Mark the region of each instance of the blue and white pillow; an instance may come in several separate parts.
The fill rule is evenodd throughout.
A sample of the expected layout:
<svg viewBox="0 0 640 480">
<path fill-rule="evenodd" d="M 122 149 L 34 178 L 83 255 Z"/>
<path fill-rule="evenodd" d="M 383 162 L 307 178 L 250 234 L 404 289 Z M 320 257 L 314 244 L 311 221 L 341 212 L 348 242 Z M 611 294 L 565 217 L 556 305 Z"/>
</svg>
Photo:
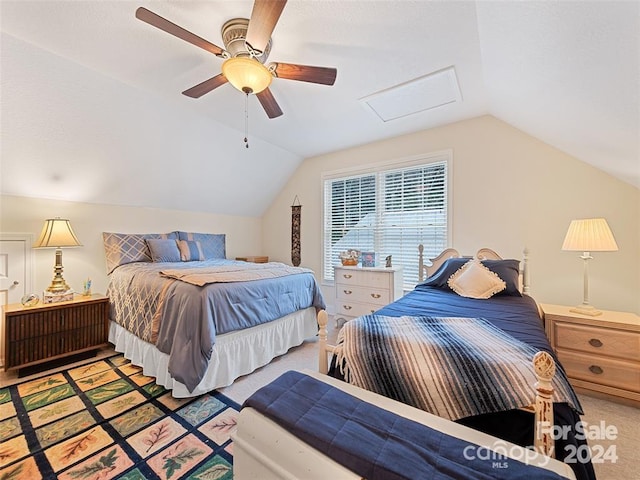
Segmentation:
<svg viewBox="0 0 640 480">
<path fill-rule="evenodd" d="M 197 233 L 178 231 L 178 239 L 181 240 L 194 241 L 199 242 L 205 259 L 226 259 L 226 248 L 225 244 L 226 240 L 226 234 Z"/>
<path fill-rule="evenodd" d="M 177 244 L 179 250 L 180 260 L 184 262 L 193 261 L 201 261 L 205 259 L 205 258 L 200 242 L 197 241 L 179 240 L 178 239 Z"/>
</svg>

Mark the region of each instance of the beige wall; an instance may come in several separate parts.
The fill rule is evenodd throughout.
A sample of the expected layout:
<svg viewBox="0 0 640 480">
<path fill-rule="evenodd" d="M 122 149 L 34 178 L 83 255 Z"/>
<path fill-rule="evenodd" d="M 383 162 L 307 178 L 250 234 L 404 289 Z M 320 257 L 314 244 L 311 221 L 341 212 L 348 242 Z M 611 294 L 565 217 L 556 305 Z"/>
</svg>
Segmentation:
<svg viewBox="0 0 640 480">
<path fill-rule="evenodd" d="M 83 282 L 87 277 L 92 279 L 92 290 L 96 293 L 104 293 L 107 285 L 106 267 L 102 239 L 102 231 L 129 233 L 159 233 L 177 230 L 226 234 L 227 258 L 244 255 L 259 255 L 263 253 L 261 249 L 261 220 L 256 217 L 243 217 L 160 209 L 89 204 L 3 195 L 0 199 L 0 232 L 5 233 L 31 233 L 35 242 L 46 218 L 59 217 L 70 219 L 72 226 L 83 247 L 63 249 L 64 278 L 73 290 L 81 291 Z M 49 285 L 53 276 L 54 249 L 34 249 L 35 260 L 34 291 L 39 294 Z"/>
<path fill-rule="evenodd" d="M 479 246 L 488 246 L 507 256 L 518 258 L 525 246 L 530 249 L 532 292 L 538 301 L 573 305 L 582 301 L 582 263 L 577 252 L 562 252 L 560 247 L 571 219 L 602 216 L 608 220 L 620 248 L 618 252 L 594 253 L 590 266 L 590 302 L 601 308 L 640 312 L 640 191 L 581 162 L 490 116 L 485 116 L 418 133 L 308 159 L 297 170 L 262 218 L 231 216 L 172 210 L 90 204 L 10 196 L 0 196 L 0 231 L 4 233 L 31 233 L 36 239 L 45 218 L 56 216 L 69 218 L 84 247 L 64 251 L 65 277 L 72 287 L 79 290 L 84 279 L 92 277 L 95 292 L 104 292 L 107 282 L 101 236 L 102 230 L 135 233 L 186 230 L 227 234 L 227 257 L 267 254 L 274 260 L 290 263 L 290 207 L 297 194 L 302 204 L 302 264 L 320 273 L 322 246 L 322 172 L 381 162 L 449 149 L 453 150 L 452 179 L 453 245 L 465 253 L 473 253 Z M 34 290 L 39 293 L 52 281 L 54 257 L 53 250 L 35 250 L 35 269 Z M 332 303 L 331 288 L 324 288 L 328 303 Z"/>
<path fill-rule="evenodd" d="M 640 193 L 638 189 L 616 179 L 490 116 L 484 116 L 445 126 L 308 159 L 300 166 L 263 216 L 263 251 L 274 260 L 290 262 L 290 206 L 297 194 L 302 204 L 302 265 L 311 268 L 320 276 L 322 252 L 322 172 L 386 161 L 449 149 L 453 149 L 452 182 L 452 246 L 470 255 L 482 246 L 493 248 L 505 256 L 519 258 L 524 247 L 530 250 L 532 294 L 540 302 L 574 305 L 582 302 L 582 261 L 578 252 L 561 252 L 561 246 L 570 221 L 575 218 L 606 217 L 619 244 L 619 252 L 594 252 L 590 267 L 590 302 L 600 308 L 640 312 Z M 328 303 L 332 303 L 330 286 L 324 287 Z"/>
</svg>

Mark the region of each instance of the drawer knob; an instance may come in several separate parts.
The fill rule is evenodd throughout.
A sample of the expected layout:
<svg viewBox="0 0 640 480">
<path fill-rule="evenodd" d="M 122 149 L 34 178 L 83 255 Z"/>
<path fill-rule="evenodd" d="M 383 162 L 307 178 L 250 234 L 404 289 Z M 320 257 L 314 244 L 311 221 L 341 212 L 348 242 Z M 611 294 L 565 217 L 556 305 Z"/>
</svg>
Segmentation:
<svg viewBox="0 0 640 480">
<path fill-rule="evenodd" d="M 352 308 L 351 306 L 347 305 L 343 305 L 343 308 L 346 310 L 351 310 Z"/>
<path fill-rule="evenodd" d="M 351 274 L 343 274 L 343 276 L 345 279 L 349 279 L 353 277 L 352 276 Z"/>
<path fill-rule="evenodd" d="M 343 292 L 347 295 L 353 294 L 352 293 L 352 291 L 350 290 L 343 290 Z"/>
<path fill-rule="evenodd" d="M 593 365 L 589 367 L 589 369 L 590 371 L 595 374 L 601 374 L 603 373 L 603 369 L 600 367 L 596 365 Z"/>
<path fill-rule="evenodd" d="M 593 338 L 591 339 L 590 339 L 588 343 L 592 346 L 595 347 L 601 347 L 603 344 L 599 339 Z"/>
<path fill-rule="evenodd" d="M 376 299 L 380 298 L 381 296 L 381 294 L 375 293 L 371 293 L 371 296 Z"/>
</svg>

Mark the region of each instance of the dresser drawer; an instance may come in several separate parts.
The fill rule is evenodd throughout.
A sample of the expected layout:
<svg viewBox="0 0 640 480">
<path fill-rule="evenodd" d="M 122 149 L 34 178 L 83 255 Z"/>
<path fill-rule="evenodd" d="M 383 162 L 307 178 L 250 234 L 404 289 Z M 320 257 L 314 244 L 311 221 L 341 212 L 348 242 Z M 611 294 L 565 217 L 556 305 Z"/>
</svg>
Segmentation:
<svg viewBox="0 0 640 480">
<path fill-rule="evenodd" d="M 564 367 L 568 377 L 640 393 L 640 367 L 637 363 L 596 356 L 592 354 L 578 353 L 559 349 L 557 352 L 558 358 Z"/>
<path fill-rule="evenodd" d="M 640 361 L 640 334 L 637 332 L 633 332 L 602 328 L 598 327 L 557 322 L 555 325 L 556 347 L 562 349 L 567 349 L 576 350 L 590 354 L 604 355 L 629 360 Z"/>
<path fill-rule="evenodd" d="M 338 302 L 359 302 L 382 306 L 386 305 L 392 301 L 391 292 L 387 289 L 379 289 L 371 287 L 364 287 L 339 284 L 336 293 Z"/>
<path fill-rule="evenodd" d="M 375 305 L 355 302 L 343 301 L 338 300 L 336 307 L 336 314 L 339 315 L 354 317 L 370 314 L 382 307 Z"/>
<path fill-rule="evenodd" d="M 391 287 L 391 283 L 389 274 L 385 272 L 362 270 L 354 268 L 355 269 L 338 269 L 337 268 L 335 282 L 340 285 L 352 285 L 369 286 L 377 288 L 388 289 Z"/>
</svg>

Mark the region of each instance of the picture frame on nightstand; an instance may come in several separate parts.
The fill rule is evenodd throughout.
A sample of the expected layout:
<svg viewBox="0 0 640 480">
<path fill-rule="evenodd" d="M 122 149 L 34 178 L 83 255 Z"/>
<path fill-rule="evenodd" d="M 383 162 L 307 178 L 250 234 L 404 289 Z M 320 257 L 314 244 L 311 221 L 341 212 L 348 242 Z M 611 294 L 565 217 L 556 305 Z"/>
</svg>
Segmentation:
<svg viewBox="0 0 640 480">
<path fill-rule="evenodd" d="M 361 263 L 362 267 L 375 267 L 376 256 L 375 252 L 361 252 Z"/>
</svg>

